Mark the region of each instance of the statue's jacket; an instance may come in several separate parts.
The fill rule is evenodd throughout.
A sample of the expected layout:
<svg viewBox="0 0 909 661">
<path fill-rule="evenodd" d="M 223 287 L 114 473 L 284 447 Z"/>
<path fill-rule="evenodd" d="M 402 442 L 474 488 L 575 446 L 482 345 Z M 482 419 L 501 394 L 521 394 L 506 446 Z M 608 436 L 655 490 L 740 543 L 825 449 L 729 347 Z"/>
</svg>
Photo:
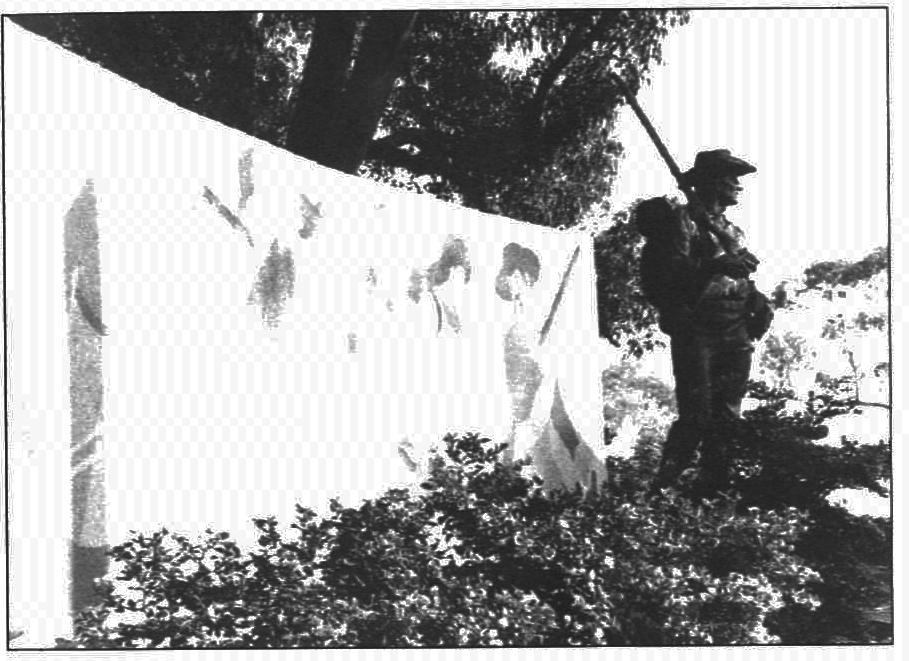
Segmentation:
<svg viewBox="0 0 909 661">
<path fill-rule="evenodd" d="M 707 214 L 709 232 L 699 230 L 687 205 L 675 205 L 665 198 L 655 198 L 640 204 L 635 215 L 638 228 L 647 239 L 641 255 L 641 279 L 645 296 L 658 310 L 661 330 L 671 336 L 700 336 L 722 342 L 750 342 L 747 324 L 752 309 L 754 297 L 759 295 L 749 278 L 734 278 L 709 271 L 707 262 L 724 254 L 741 255 L 746 252 L 744 232 L 722 214 Z"/>
</svg>

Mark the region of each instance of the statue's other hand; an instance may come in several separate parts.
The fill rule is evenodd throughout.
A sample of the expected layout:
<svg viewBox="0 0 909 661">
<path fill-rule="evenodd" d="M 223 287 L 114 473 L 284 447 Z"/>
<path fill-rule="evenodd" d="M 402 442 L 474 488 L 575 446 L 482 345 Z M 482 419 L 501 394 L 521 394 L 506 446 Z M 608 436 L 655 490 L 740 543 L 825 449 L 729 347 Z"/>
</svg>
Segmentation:
<svg viewBox="0 0 909 661">
<path fill-rule="evenodd" d="M 733 255 L 725 254 L 708 261 L 704 266 L 709 274 L 721 274 L 736 279 L 748 277 L 752 271 L 748 267 L 743 260 Z"/>
<path fill-rule="evenodd" d="M 752 274 L 757 270 L 758 265 L 760 264 L 760 260 L 756 256 L 746 249 L 743 249 L 739 255 L 739 257 Z"/>
</svg>

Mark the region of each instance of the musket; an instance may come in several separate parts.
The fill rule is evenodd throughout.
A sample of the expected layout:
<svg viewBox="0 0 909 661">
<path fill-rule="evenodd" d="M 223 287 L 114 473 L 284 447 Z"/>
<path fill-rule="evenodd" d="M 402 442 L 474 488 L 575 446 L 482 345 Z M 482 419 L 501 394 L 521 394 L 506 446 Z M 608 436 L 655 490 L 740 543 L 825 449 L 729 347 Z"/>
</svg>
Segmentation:
<svg viewBox="0 0 909 661">
<path fill-rule="evenodd" d="M 706 218 L 706 209 L 696 192 L 691 185 L 685 178 L 679 167 L 647 116 L 637 101 L 636 97 L 621 77 L 612 72 L 611 76 L 621 92 L 625 97 L 666 164 L 691 208 L 695 210 L 691 215 L 701 231 L 708 233 L 713 232 Z M 744 258 L 752 269 L 757 267 L 759 260 L 749 251 L 745 251 Z"/>
<path fill-rule="evenodd" d="M 676 162 L 647 116 L 637 101 L 636 97 L 621 77 L 614 73 L 610 75 L 626 99 L 660 154 L 687 200 L 689 204 L 703 210 L 703 205 L 693 187 L 688 183 Z M 695 214 L 697 222 L 701 225 L 701 229 L 708 230 L 705 218 L 700 214 Z"/>
<path fill-rule="evenodd" d="M 612 78 L 617 85 L 648 134 L 676 180 L 680 188 L 690 201 L 692 195 L 697 198 L 696 194 L 692 187 L 686 183 L 683 175 L 679 167 L 647 116 L 637 101 L 636 97 L 621 77 L 613 73 Z"/>
</svg>

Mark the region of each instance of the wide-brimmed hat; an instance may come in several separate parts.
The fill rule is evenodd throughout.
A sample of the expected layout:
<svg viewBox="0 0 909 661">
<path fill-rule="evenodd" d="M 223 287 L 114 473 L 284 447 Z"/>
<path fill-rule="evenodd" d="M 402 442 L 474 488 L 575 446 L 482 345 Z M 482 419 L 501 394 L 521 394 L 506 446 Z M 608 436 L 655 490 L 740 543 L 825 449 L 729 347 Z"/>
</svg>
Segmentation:
<svg viewBox="0 0 909 661">
<path fill-rule="evenodd" d="M 740 176 L 757 172 L 757 167 L 737 157 L 733 156 L 728 149 L 716 149 L 699 152 L 696 156 L 694 166 L 683 175 L 687 182 L 693 184 L 719 178 L 725 176 Z"/>
</svg>

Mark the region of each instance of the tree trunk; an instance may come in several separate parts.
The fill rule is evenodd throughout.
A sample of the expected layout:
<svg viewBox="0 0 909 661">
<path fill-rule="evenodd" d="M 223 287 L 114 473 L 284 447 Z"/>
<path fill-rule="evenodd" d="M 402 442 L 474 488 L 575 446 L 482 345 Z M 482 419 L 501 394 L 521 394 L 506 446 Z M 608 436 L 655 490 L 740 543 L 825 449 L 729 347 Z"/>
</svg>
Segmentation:
<svg viewBox="0 0 909 661">
<path fill-rule="evenodd" d="M 369 144 L 375 133 L 393 87 L 416 16 L 416 11 L 388 11 L 371 14 L 363 31 L 352 70 L 349 75 L 357 29 L 357 21 L 362 15 L 349 12 L 327 12 L 316 17 L 312 46 L 307 58 L 290 125 L 286 146 L 292 152 L 343 172 L 354 174 L 365 158 Z"/>
<path fill-rule="evenodd" d="M 325 12 L 317 15 L 310 49 L 305 62 L 302 80 L 296 92 L 295 108 L 291 115 L 286 146 L 289 151 L 320 163 L 324 162 L 331 145 L 327 139 L 337 115 L 337 109 L 350 64 L 359 14 L 352 12 Z"/>
<path fill-rule="evenodd" d="M 332 149 L 324 164 L 350 174 L 355 174 L 366 155 L 368 146 L 375 134 L 404 57 L 404 51 L 416 18 L 416 11 L 388 11 L 372 14 L 365 29 L 354 69 L 342 97 L 332 142 Z"/>
</svg>

